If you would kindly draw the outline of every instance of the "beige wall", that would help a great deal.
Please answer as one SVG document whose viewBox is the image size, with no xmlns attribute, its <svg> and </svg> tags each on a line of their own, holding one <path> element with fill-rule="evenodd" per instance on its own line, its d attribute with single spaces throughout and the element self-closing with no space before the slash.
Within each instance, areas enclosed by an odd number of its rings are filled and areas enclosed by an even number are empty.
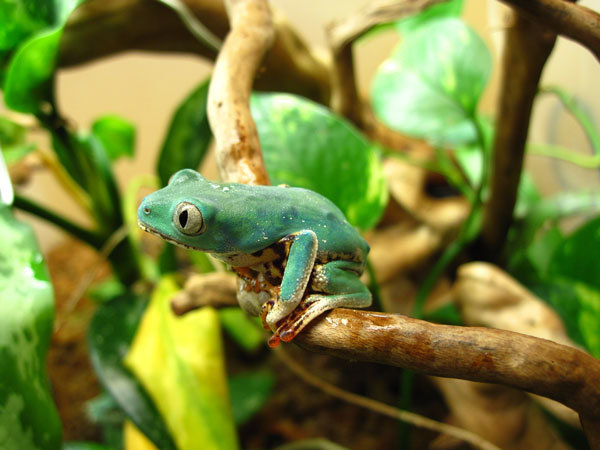
<svg viewBox="0 0 600 450">
<path fill-rule="evenodd" d="M 120 185 L 124 187 L 133 175 L 152 172 L 157 154 L 174 107 L 195 85 L 209 74 L 211 66 L 197 57 L 184 55 L 159 55 L 131 53 L 110 58 L 81 67 L 60 72 L 58 79 L 58 92 L 60 104 L 65 114 L 82 128 L 88 127 L 95 117 L 107 113 L 117 113 L 133 121 L 138 127 L 137 153 L 135 159 L 119 161 L 116 168 Z M 561 38 L 544 74 L 544 83 L 557 84 L 572 91 L 596 117 L 600 119 L 600 67 L 590 53 Z M 324 25 L 335 18 L 343 17 L 365 4 L 365 0 L 273 0 L 273 4 L 282 9 L 308 42 L 321 47 L 325 44 Z M 531 138 L 537 142 L 550 142 L 588 152 L 583 136 L 559 104 L 554 99 L 545 99 L 536 105 Z M 504 26 L 501 19 L 504 13 L 503 7 L 493 0 L 469 0 L 464 15 L 490 45 L 496 62 L 490 86 L 484 96 L 481 107 L 484 112 L 493 113 L 496 100 L 498 79 L 497 48 Z M 553 192 L 559 189 L 598 185 L 598 172 L 578 169 L 539 157 L 530 157 L 527 165 L 536 170 L 536 179 L 546 192 Z M 397 38 L 390 32 L 359 46 L 356 52 L 357 72 L 361 91 L 368 92 L 370 80 L 377 66 L 395 45 Z M 50 202 L 55 209 L 68 216 L 81 219 L 76 208 L 54 183 L 50 176 L 36 177 L 35 182 L 27 188 L 27 194 L 44 202 Z M 52 226 L 36 223 L 44 247 L 49 248 L 61 235 Z M 580 3 L 600 10 L 600 0 L 591 0 Z"/>
</svg>

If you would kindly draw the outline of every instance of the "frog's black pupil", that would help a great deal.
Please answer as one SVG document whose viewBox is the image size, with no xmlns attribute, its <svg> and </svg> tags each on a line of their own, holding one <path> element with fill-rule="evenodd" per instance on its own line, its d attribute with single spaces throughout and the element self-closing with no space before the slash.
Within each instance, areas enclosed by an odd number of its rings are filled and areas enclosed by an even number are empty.
<svg viewBox="0 0 600 450">
<path fill-rule="evenodd" d="M 184 210 L 180 213 L 179 218 L 180 227 L 185 228 L 188 220 L 188 211 L 186 210 Z"/>
</svg>

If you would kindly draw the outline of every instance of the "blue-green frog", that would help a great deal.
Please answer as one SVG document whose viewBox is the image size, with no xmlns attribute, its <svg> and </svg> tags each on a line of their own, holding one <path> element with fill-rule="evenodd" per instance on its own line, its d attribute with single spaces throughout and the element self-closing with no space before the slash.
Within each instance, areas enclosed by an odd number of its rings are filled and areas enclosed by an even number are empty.
<svg viewBox="0 0 600 450">
<path fill-rule="evenodd" d="M 139 225 L 143 229 L 177 245 L 206 252 L 230 265 L 238 275 L 238 301 L 243 309 L 253 315 L 260 315 L 266 328 L 274 332 L 268 343 L 273 347 L 282 341 L 290 341 L 312 320 L 325 311 L 339 307 L 368 307 L 371 303 L 371 294 L 359 278 L 364 269 L 369 246 L 356 230 L 348 223 L 343 214 L 330 200 L 310 190 L 283 186 L 255 186 L 210 181 L 192 169 L 184 169 L 173 175 L 167 186 L 145 197 L 138 210 Z"/>
</svg>

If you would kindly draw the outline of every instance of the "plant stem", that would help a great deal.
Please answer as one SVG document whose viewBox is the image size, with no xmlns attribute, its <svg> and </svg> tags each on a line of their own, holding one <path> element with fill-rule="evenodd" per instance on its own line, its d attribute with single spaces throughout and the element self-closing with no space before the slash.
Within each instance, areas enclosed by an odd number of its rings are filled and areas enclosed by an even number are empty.
<svg viewBox="0 0 600 450">
<path fill-rule="evenodd" d="M 600 155 L 600 136 L 597 131 L 591 118 L 572 95 L 571 95 L 564 90 L 557 86 L 549 86 L 538 89 L 540 94 L 552 94 L 556 96 L 567 110 L 577 121 L 584 131 L 595 154 Z"/>
<path fill-rule="evenodd" d="M 51 211 L 27 198 L 23 197 L 19 195 L 15 195 L 14 202 L 14 206 L 22 210 L 45 220 L 55 225 L 64 230 L 98 250 L 101 247 L 105 239 L 99 234 L 86 229 L 72 222 L 56 213 Z"/>
<path fill-rule="evenodd" d="M 574 164 L 580 167 L 590 169 L 596 169 L 600 167 L 600 153 L 596 153 L 595 155 L 586 155 L 578 153 L 563 147 L 557 146 L 545 145 L 531 144 L 527 146 L 527 151 L 532 154 L 550 157 L 562 160 L 563 161 Z"/>
</svg>

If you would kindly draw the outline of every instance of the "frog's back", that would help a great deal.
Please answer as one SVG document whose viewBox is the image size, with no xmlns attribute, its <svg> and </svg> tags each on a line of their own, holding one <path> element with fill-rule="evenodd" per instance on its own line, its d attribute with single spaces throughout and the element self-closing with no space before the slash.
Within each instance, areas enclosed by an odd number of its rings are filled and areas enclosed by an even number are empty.
<svg viewBox="0 0 600 450">
<path fill-rule="evenodd" d="M 255 186 L 235 185 L 240 191 L 242 201 L 249 207 L 254 204 L 258 207 L 249 217 L 256 216 L 261 219 L 257 224 L 268 220 L 271 230 L 276 233 L 279 239 L 287 235 L 309 229 L 317 234 L 319 248 L 318 253 L 322 256 L 329 254 L 331 260 L 340 257 L 363 262 L 369 250 L 368 244 L 351 224 L 347 220 L 342 212 L 335 204 L 325 197 L 313 191 L 302 188 L 273 186 Z M 258 197 L 263 202 L 256 202 Z"/>
</svg>

